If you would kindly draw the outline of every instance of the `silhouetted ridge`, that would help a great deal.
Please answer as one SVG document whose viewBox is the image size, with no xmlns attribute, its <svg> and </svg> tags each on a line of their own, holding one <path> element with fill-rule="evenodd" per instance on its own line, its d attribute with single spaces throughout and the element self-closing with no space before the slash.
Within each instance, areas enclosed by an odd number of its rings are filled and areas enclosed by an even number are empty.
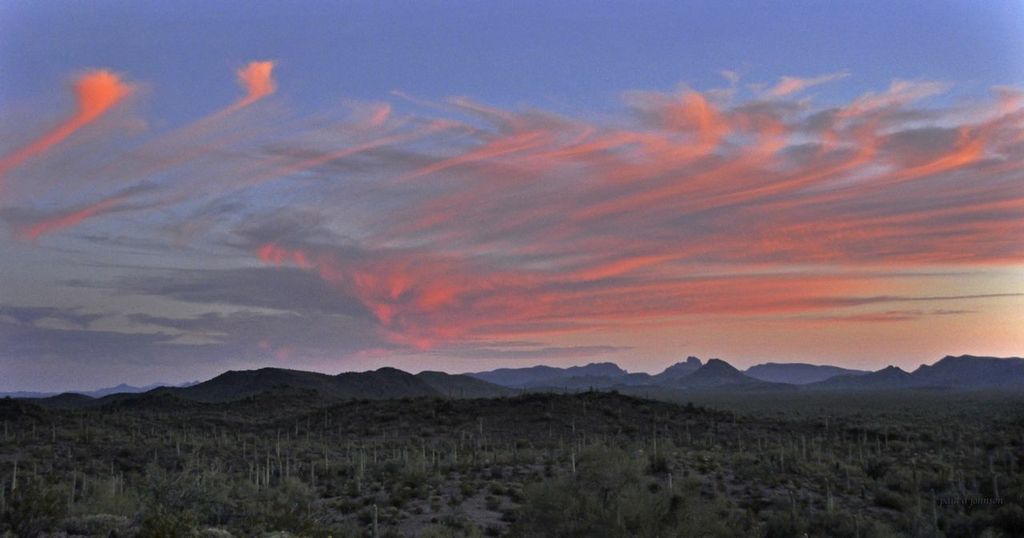
<svg viewBox="0 0 1024 538">
<path fill-rule="evenodd" d="M 840 375 L 862 375 L 870 372 L 859 370 L 849 369 L 828 365 L 818 365 L 802 363 L 765 363 L 748 368 L 744 373 L 749 376 L 759 380 L 778 383 L 788 383 L 798 385 L 803 385 L 822 381 Z"/>
<path fill-rule="evenodd" d="M 717 358 L 708 359 L 708 362 L 697 370 L 707 373 L 709 372 L 719 374 L 725 374 L 729 375 L 736 374 L 743 375 L 740 371 L 727 362 Z"/>
<path fill-rule="evenodd" d="M 576 385 L 596 382 L 600 379 L 600 384 L 614 384 L 613 380 L 627 376 L 627 372 L 614 363 L 604 362 L 566 368 L 561 368 L 542 365 L 524 368 L 503 368 L 490 371 L 465 374 L 478 379 L 506 387 L 521 388 L 553 387 L 557 386 Z"/>
<path fill-rule="evenodd" d="M 693 390 L 730 389 L 740 389 L 747 390 L 769 388 L 776 388 L 773 384 L 757 380 L 746 375 L 725 361 L 713 358 L 694 372 L 684 376 L 669 384 L 674 387 Z"/>
<path fill-rule="evenodd" d="M 347 372 L 334 375 L 290 369 L 269 367 L 252 370 L 228 371 L 206 381 L 188 386 L 170 387 L 164 386 L 142 393 L 118 392 L 95 398 L 79 393 L 65 393 L 24 399 L 50 408 L 84 408 L 112 405 L 182 405 L 183 401 L 214 403 L 236 401 L 267 393 L 280 397 L 331 400 L 429 397 L 452 398 L 483 398 L 510 395 L 525 389 L 539 391 L 628 389 L 633 390 L 658 389 L 744 391 L 793 389 L 800 385 L 808 390 L 853 390 L 858 391 L 919 389 L 1024 390 L 1024 359 L 964 356 L 945 356 L 932 365 L 921 365 L 912 374 L 892 365 L 874 372 L 864 372 L 825 365 L 766 363 L 742 372 L 725 361 L 715 358 L 704 364 L 696 356 L 672 365 L 659 374 L 629 373 L 610 361 L 565 368 L 540 365 L 526 368 L 507 368 L 484 372 L 458 375 L 429 371 L 414 375 L 392 367 L 363 372 Z M 118 391 L 136 388 L 122 384 L 108 389 Z"/>
<path fill-rule="evenodd" d="M 515 394 L 517 391 L 498 386 L 466 375 L 453 375 L 436 371 L 425 371 L 415 375 L 416 377 L 444 396 L 455 398 L 469 398 L 490 397 Z"/>
<path fill-rule="evenodd" d="M 888 390 L 914 387 L 916 383 L 912 375 L 897 367 L 891 365 L 880 370 L 862 375 L 840 375 L 821 382 L 811 384 L 807 387 L 814 388 L 857 390 Z"/>
<path fill-rule="evenodd" d="M 333 376 L 321 373 L 275 368 L 265 368 L 247 371 L 229 371 L 208 381 L 191 387 L 176 389 L 157 389 L 191 400 L 214 402 L 236 400 L 267 392 L 313 391 L 321 397 L 328 399 L 383 399 L 417 397 L 459 397 L 467 392 L 476 397 L 501 395 L 506 392 L 499 387 L 464 376 L 434 372 L 424 376 L 416 376 L 395 368 L 385 367 L 374 371 L 341 373 Z"/>
<path fill-rule="evenodd" d="M 858 376 L 841 375 L 821 382 L 808 385 L 808 388 L 840 390 L 881 390 L 927 388 L 937 388 L 975 390 L 999 390 L 1004 389 L 1017 390 L 1024 389 L 1024 359 L 1014 357 L 1010 358 L 964 356 L 947 356 L 931 365 L 922 365 L 911 374 L 893 365 L 874 372 Z"/>
<path fill-rule="evenodd" d="M 698 357 L 690 356 L 684 361 L 678 362 L 668 367 L 660 373 L 654 376 L 655 382 L 663 383 L 675 381 L 682 377 L 694 372 L 703 366 L 702 362 Z"/>
<path fill-rule="evenodd" d="M 70 409 L 86 407 L 93 405 L 96 400 L 89 396 L 78 393 L 67 392 L 45 398 L 35 399 L 31 400 L 44 407 L 62 409 Z"/>
<path fill-rule="evenodd" d="M 979 357 L 968 355 L 948 356 L 931 365 L 923 365 L 913 372 L 913 377 L 918 383 L 937 386 L 949 386 L 961 388 L 1024 388 L 1024 359 L 1014 358 Z"/>
</svg>

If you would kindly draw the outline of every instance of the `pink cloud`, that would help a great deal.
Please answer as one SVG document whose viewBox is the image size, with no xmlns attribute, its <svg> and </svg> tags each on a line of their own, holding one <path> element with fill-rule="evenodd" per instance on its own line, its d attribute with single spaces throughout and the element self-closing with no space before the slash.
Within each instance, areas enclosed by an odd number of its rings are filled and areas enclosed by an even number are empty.
<svg viewBox="0 0 1024 538">
<path fill-rule="evenodd" d="M 811 87 L 838 80 L 849 76 L 849 71 L 840 71 L 813 77 L 805 78 L 786 76 L 782 77 L 778 83 L 767 91 L 768 95 L 774 97 L 782 97 L 801 92 L 806 89 Z"/>
</svg>

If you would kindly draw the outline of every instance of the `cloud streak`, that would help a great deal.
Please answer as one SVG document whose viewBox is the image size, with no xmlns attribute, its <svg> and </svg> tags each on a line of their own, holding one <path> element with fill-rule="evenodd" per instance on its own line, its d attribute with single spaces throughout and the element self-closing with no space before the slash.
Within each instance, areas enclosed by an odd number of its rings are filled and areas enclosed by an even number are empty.
<svg viewBox="0 0 1024 538">
<path fill-rule="evenodd" d="M 805 78 L 786 76 L 782 77 L 778 83 L 767 91 L 767 94 L 772 97 L 782 97 L 801 92 L 806 89 L 815 86 L 841 79 L 849 76 L 849 71 L 838 71 L 840 72 L 831 73 L 809 78 Z"/>
<path fill-rule="evenodd" d="M 134 91 L 134 86 L 122 80 L 120 76 L 108 70 L 95 70 L 83 74 L 74 81 L 73 86 L 77 109 L 75 114 L 36 140 L 0 160 L 0 188 L 3 188 L 4 176 L 12 169 L 58 145 L 77 131 L 96 120 Z"/>
<path fill-rule="evenodd" d="M 247 93 L 244 97 L 215 114 L 212 118 L 219 118 L 234 113 L 259 101 L 273 94 L 277 88 L 276 83 L 272 75 L 273 69 L 275 65 L 273 61 L 253 61 L 237 71 L 237 78 L 239 83 Z"/>
<path fill-rule="evenodd" d="M 36 208 L 7 207 L 2 215 L 18 237 L 32 241 L 59 232 L 75 244 L 74 228 L 90 218 L 97 229 L 187 257 L 194 271 L 114 280 L 111 288 L 195 308 L 187 323 L 158 313 L 132 320 L 236 352 L 257 349 L 324 355 L 339 339 L 323 332 L 334 323 L 364 331 L 358 345 L 343 348 L 348 355 L 377 350 L 466 358 L 626 352 L 627 344 L 589 341 L 607 334 L 620 338 L 714 319 L 744 324 L 771 317 L 795 328 L 835 321 L 847 326 L 944 318 L 984 319 L 986 304 L 1016 300 L 1021 290 L 1012 283 L 987 284 L 981 292 L 943 277 L 951 270 L 975 276 L 1024 264 L 1024 186 L 1019 180 L 1024 161 L 1024 113 L 1018 91 L 998 87 L 991 95 L 921 105 L 950 86 L 932 81 L 899 81 L 840 103 L 817 104 L 799 92 L 847 76 L 840 72 L 804 79 L 786 76 L 766 92 L 629 91 L 619 115 L 599 120 L 536 109 L 501 109 L 460 97 L 436 104 L 411 99 L 359 105 L 340 119 L 333 111 L 261 124 L 265 128 L 212 133 L 209 143 L 174 152 L 157 167 L 112 158 L 116 169 L 149 172 L 97 199 L 43 199 Z M 275 92 L 272 62 L 255 62 L 238 72 L 247 94 L 212 117 L 249 106 Z M 276 330 L 253 349 L 244 324 L 272 325 L 276 320 L 294 330 L 306 320 L 306 345 Z M 535 341 L 534 351 L 496 352 L 503 342 Z M 899 309 L 892 304 L 933 301 L 933 310 Z M 130 214 L 137 227 L 124 231 L 122 218 Z M 261 107 L 251 110 L 255 122 L 268 113 Z M 231 317 L 224 308 L 249 312 Z"/>
</svg>

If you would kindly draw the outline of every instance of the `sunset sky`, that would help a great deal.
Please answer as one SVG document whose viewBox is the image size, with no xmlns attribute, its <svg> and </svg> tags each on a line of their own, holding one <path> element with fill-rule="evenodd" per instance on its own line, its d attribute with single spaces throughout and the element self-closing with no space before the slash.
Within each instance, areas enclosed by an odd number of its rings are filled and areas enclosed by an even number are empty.
<svg viewBox="0 0 1024 538">
<path fill-rule="evenodd" d="M 430 2 L 107 2 L 5 2 L 0 5 L 0 391 L 77 389 L 204 379 L 228 369 L 274 366 L 335 372 L 390 366 L 463 372 L 504 367 L 613 361 L 630 370 L 654 372 L 689 355 L 722 358 L 741 368 L 762 362 L 813 362 L 872 369 L 894 364 L 909 370 L 947 354 L 1024 355 L 1024 6 L 1021 2 L 445 2 L 443 9 Z"/>
</svg>

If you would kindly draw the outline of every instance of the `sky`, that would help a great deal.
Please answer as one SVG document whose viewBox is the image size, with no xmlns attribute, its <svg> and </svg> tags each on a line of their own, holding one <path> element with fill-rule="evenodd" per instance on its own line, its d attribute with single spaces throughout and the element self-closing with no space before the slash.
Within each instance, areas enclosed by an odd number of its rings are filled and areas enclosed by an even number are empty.
<svg viewBox="0 0 1024 538">
<path fill-rule="evenodd" d="M 813 362 L 874 370 L 892 364 L 909 370 L 949 354 L 1024 355 L 1024 44 L 1024 4 L 1017 2 L 300 2 L 50 2 L 0 3 L 0 391 L 86 389 L 125 383 L 181 382 L 208 378 L 226 370 L 269 366 L 337 372 L 392 366 L 408 370 L 480 371 L 501 367 L 614 361 L 629 370 L 655 372 L 690 355 L 722 358 L 741 368 L 764 362 Z"/>
</svg>

